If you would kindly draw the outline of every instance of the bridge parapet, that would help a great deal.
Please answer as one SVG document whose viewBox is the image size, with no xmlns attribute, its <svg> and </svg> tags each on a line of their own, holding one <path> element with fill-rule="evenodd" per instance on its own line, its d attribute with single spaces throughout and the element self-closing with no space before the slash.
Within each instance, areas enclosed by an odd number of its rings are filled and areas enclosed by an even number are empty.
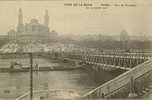
<svg viewBox="0 0 152 100">
<path fill-rule="evenodd" d="M 130 81 L 131 77 L 132 78 L 135 80 L 142 76 L 143 75 L 149 72 L 150 71 L 152 71 L 152 59 L 149 59 L 149 60 L 139 65 L 138 65 L 130 70 L 126 72 L 111 80 L 102 85 L 87 93 L 82 96 L 82 98 L 102 98 L 104 94 L 104 98 L 108 98 L 114 93 L 118 91 L 122 88 L 126 86 L 127 86 Z"/>
</svg>

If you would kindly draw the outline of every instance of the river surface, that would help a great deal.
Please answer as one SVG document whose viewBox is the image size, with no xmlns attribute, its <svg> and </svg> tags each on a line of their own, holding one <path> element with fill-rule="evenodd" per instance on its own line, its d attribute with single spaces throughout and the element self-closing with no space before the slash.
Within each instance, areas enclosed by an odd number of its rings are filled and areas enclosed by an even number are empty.
<svg viewBox="0 0 152 100">
<path fill-rule="evenodd" d="M 101 80 L 100 83 L 95 81 L 95 76 L 93 71 L 86 70 L 82 69 L 78 69 L 78 70 L 65 71 L 61 71 L 35 72 L 33 73 L 34 77 L 33 84 L 34 90 L 46 90 L 48 89 L 53 91 L 54 90 L 74 91 L 77 95 L 81 95 L 95 88 L 100 84 L 102 84 Z M 11 99 L 13 99 L 21 95 L 22 95 L 28 91 L 29 91 L 30 87 L 30 76 L 29 72 L 19 72 L 15 73 L 0 73 L 0 98 Z M 109 77 L 114 77 L 109 74 L 108 78 Z M 104 78 L 106 76 L 101 76 L 101 78 Z"/>
<path fill-rule="evenodd" d="M 106 71 L 101 71 L 97 73 L 97 72 L 92 69 L 91 70 L 89 66 L 85 66 L 88 68 L 86 69 L 80 69 L 64 71 L 52 71 L 34 72 L 33 75 L 33 86 L 34 90 L 46 90 L 55 91 L 56 94 L 60 94 L 65 97 L 66 96 L 61 94 L 68 94 L 69 92 L 76 96 L 82 95 L 97 87 L 107 81 L 114 78 L 114 77 L 118 75 L 118 72 L 117 74 L 108 72 Z M 10 73 L 0 73 L 0 99 L 14 99 L 30 91 L 30 73 L 28 72 L 12 72 Z M 2 68 L 6 68 L 10 67 L 11 62 L 16 62 L 20 63 L 24 65 L 28 65 L 29 63 L 29 59 L 25 58 L 19 59 L 21 58 L 15 58 L 11 59 L 7 58 L 8 59 L 0 59 L 0 67 Z M 53 61 L 40 58 L 35 58 L 34 61 L 34 63 L 38 63 L 38 64 L 43 66 L 55 64 L 57 63 L 52 63 L 52 62 Z"/>
<path fill-rule="evenodd" d="M 81 94 L 86 92 L 91 89 L 96 87 L 96 83 L 93 81 L 93 77 L 90 72 L 83 70 L 74 70 L 72 71 L 59 71 L 41 72 L 35 72 L 34 75 L 33 86 L 35 90 L 43 90 L 47 89 L 54 90 L 71 90 L 76 91 Z M 30 82 L 30 76 L 28 72 L 22 72 L 18 73 L 0 73 L 0 88 L 1 94 L 0 96 L 3 98 L 13 98 L 20 95 L 29 90 Z"/>
</svg>

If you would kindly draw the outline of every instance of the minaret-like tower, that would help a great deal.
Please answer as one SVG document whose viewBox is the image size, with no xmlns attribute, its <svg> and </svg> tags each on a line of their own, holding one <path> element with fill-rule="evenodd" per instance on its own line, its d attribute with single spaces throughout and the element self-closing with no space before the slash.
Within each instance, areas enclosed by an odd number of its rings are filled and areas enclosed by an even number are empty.
<svg viewBox="0 0 152 100">
<path fill-rule="evenodd" d="M 17 32 L 19 32 L 19 33 L 24 31 L 23 16 L 21 7 L 20 9 L 19 7 L 18 20 Z"/>
<path fill-rule="evenodd" d="M 18 25 L 22 25 L 23 23 L 23 17 L 22 10 L 23 9 L 19 8 L 18 21 Z"/>
<path fill-rule="evenodd" d="M 49 25 L 49 19 L 48 10 L 45 10 L 44 23 L 44 25 L 48 27 Z"/>
</svg>

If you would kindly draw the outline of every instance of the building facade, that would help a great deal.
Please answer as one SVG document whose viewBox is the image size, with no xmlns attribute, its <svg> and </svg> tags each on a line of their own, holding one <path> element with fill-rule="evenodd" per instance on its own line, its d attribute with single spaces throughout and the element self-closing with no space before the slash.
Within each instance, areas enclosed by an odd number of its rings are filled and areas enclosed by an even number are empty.
<svg viewBox="0 0 152 100">
<path fill-rule="evenodd" d="M 23 15 L 21 7 L 19 10 L 18 19 L 18 23 L 16 31 L 14 30 L 10 30 L 8 33 L 8 37 L 10 41 L 17 42 L 24 42 L 22 43 L 31 42 L 44 42 L 55 41 L 53 40 L 57 39 L 57 34 L 58 36 L 57 31 L 56 33 L 53 29 L 50 33 L 50 30 L 48 26 L 49 26 L 49 19 L 48 10 L 45 11 L 44 19 L 44 23 L 43 24 L 39 23 L 39 21 L 38 20 L 33 18 L 29 23 L 25 23 L 24 25 L 23 19 Z"/>
</svg>

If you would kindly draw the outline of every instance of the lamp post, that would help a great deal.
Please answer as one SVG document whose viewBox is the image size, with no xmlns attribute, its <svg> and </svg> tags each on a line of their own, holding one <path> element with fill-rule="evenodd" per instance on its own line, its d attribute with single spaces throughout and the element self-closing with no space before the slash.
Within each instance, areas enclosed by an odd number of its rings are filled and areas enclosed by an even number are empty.
<svg viewBox="0 0 152 100">
<path fill-rule="evenodd" d="M 32 53 L 29 53 L 30 59 L 30 100 L 33 100 L 33 57 Z"/>
</svg>

